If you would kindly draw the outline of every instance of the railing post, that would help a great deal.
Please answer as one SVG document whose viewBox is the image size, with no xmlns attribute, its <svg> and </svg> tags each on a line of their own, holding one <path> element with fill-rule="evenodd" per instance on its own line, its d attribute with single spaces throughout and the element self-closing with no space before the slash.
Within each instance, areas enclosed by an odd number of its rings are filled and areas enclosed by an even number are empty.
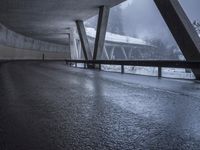
<svg viewBox="0 0 200 150">
<path fill-rule="evenodd" d="M 75 62 L 75 67 L 77 67 L 77 62 Z"/>
<path fill-rule="evenodd" d="M 124 74 L 124 65 L 121 65 L 121 73 Z"/>
<path fill-rule="evenodd" d="M 161 78 L 162 76 L 162 68 L 160 67 L 158 67 L 158 77 Z"/>
<path fill-rule="evenodd" d="M 42 57 L 43 62 L 45 60 L 45 56 L 43 52 Z"/>
<path fill-rule="evenodd" d="M 86 67 L 86 63 L 84 63 L 84 69 L 88 68 Z"/>
</svg>

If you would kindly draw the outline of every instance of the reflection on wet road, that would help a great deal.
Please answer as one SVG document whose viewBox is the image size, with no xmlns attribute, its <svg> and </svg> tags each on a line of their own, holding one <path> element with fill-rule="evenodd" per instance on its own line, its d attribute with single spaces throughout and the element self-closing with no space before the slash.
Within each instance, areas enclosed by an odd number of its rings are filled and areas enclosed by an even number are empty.
<svg viewBox="0 0 200 150">
<path fill-rule="evenodd" d="M 0 64 L 0 149 L 17 150 L 55 150 L 78 149 L 96 149 L 100 150 L 107 149 L 125 149 L 129 150 L 136 149 L 200 149 L 200 84 L 193 81 L 183 81 L 164 79 L 160 80 L 156 78 L 139 76 L 127 75 L 72 68 L 68 67 L 61 62 L 12 62 Z"/>
</svg>

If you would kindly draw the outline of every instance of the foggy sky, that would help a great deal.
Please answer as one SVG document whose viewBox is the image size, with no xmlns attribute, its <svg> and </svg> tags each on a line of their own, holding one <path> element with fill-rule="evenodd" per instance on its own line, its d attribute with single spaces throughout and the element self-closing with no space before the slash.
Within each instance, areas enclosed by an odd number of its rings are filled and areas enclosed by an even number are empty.
<svg viewBox="0 0 200 150">
<path fill-rule="evenodd" d="M 123 10 L 123 23 L 125 34 L 138 37 L 144 39 L 158 38 L 167 43 L 171 43 L 175 42 L 167 26 L 153 1 L 154 0 L 128 0 L 122 4 L 121 7 Z M 198 20 L 200 21 L 200 0 L 179 0 L 183 8 L 191 21 Z M 129 11 L 130 12 L 124 11 L 126 10 L 128 5 L 131 5 L 131 12 Z"/>
</svg>

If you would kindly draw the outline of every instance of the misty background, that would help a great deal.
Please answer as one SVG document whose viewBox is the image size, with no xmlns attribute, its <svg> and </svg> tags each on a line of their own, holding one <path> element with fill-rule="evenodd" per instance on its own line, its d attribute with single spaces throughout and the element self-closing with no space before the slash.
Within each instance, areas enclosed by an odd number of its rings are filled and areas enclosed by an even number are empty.
<svg viewBox="0 0 200 150">
<path fill-rule="evenodd" d="M 108 26 L 107 31 L 110 32 L 123 35 L 142 39 L 157 47 L 158 49 L 152 56 L 154 59 L 156 54 L 157 55 L 156 59 L 184 59 L 174 39 L 162 17 L 155 4 L 153 0 L 127 0 L 121 4 L 112 8 L 110 14 Z M 191 22 L 193 23 L 196 30 L 200 32 L 200 0 L 179 0 L 180 3 L 185 11 Z M 97 22 L 97 16 L 90 19 L 86 22 L 86 26 L 96 28 Z"/>
</svg>

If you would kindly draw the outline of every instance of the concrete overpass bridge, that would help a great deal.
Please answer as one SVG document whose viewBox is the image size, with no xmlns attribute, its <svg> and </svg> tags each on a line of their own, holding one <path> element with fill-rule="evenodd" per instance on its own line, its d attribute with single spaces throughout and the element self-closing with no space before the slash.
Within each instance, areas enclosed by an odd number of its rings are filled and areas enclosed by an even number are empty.
<svg viewBox="0 0 200 150">
<path fill-rule="evenodd" d="M 185 57 L 187 61 L 145 61 L 131 60 L 127 61 L 113 60 L 98 60 L 104 55 L 105 59 L 113 59 L 112 49 L 110 55 L 106 54 L 107 46 L 120 47 L 127 60 L 132 48 L 136 46 L 150 46 L 143 41 L 131 38 L 124 40 L 125 37 L 108 33 L 106 38 L 106 30 L 110 9 L 125 0 L 4 0 L 0 0 L 0 7 L 0 120 L 0 150 L 71 150 L 95 149 L 99 150 L 108 149 L 119 150 L 124 149 L 128 150 L 139 149 L 200 149 L 200 86 L 199 82 L 200 76 L 200 40 L 180 4 L 178 0 L 154 0 L 154 1 Z M 121 65 L 123 71 L 123 66 L 128 65 L 139 66 L 172 67 L 191 68 L 197 80 L 176 80 L 124 74 L 103 72 L 96 69 L 101 64 Z M 88 32 L 83 23 L 87 19 L 99 13 L 96 36 L 88 36 Z M 87 64 L 90 69 L 80 69 L 67 66 L 64 60 L 68 62 L 82 62 Z M 90 39 L 95 40 L 94 49 L 90 47 Z M 80 38 L 81 48 L 74 44 Z M 80 58 L 81 49 L 83 54 L 83 60 L 72 60 Z M 76 37 L 75 28 L 77 28 L 79 38 Z M 117 40 L 110 38 L 118 36 Z M 48 61 L 38 61 L 44 58 Z"/>
<path fill-rule="evenodd" d="M 122 51 L 120 52 L 124 55 L 120 58 L 126 60 L 130 60 L 132 56 L 133 51 L 139 49 L 145 49 L 148 51 L 156 51 L 154 50 L 158 48 L 154 46 L 141 39 L 121 35 L 108 32 L 106 32 L 105 43 L 100 57 L 104 60 L 114 60 L 115 58 L 115 53 L 119 51 Z M 84 57 L 81 45 L 81 42 L 78 34 L 75 32 L 74 41 L 73 45 L 74 43 L 75 51 L 71 56 L 74 59 L 83 59 Z M 93 28 L 86 28 L 86 32 L 88 39 L 89 44 L 91 48 L 91 55 L 94 51 L 94 46 L 96 35 L 96 30 Z"/>
</svg>

